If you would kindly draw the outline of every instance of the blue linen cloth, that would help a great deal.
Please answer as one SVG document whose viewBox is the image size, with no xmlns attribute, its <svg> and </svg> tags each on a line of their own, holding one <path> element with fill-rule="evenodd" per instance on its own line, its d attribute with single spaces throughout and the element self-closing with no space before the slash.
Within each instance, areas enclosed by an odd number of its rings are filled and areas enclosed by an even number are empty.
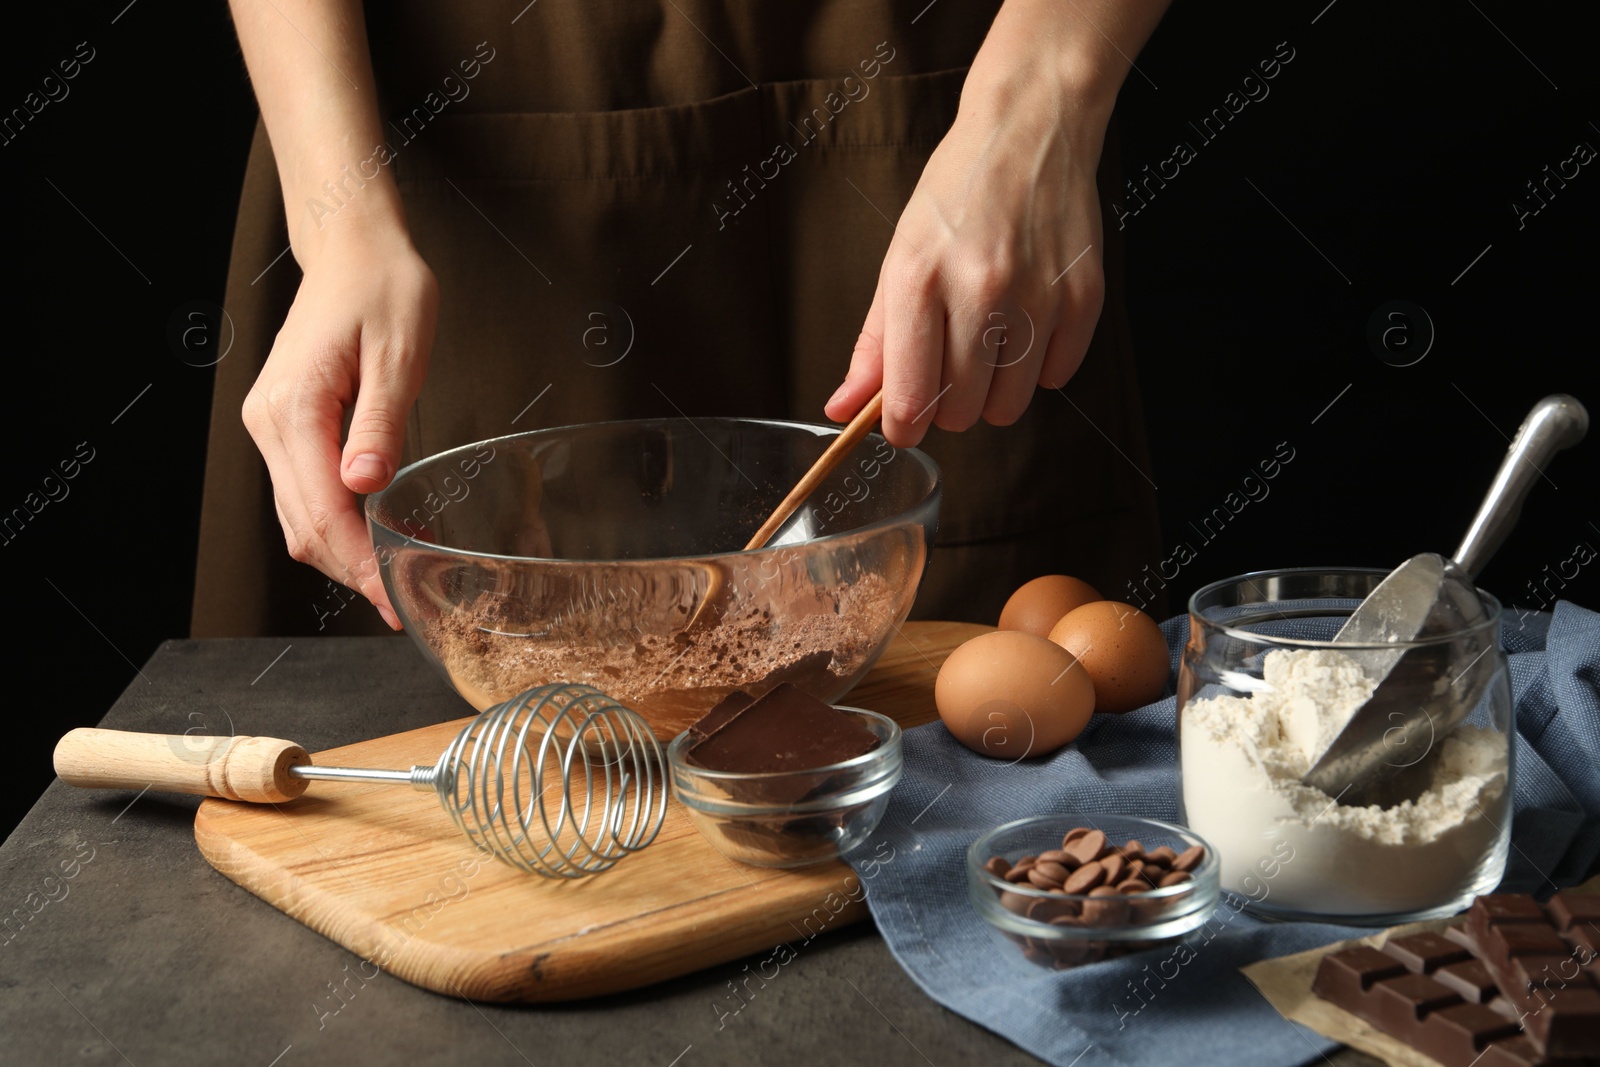
<svg viewBox="0 0 1600 1067">
<path fill-rule="evenodd" d="M 1172 955 L 1168 948 L 1059 972 L 1033 966 L 992 931 L 966 898 L 965 851 L 977 835 L 1012 819 L 1074 809 L 1176 819 L 1175 699 L 1171 697 L 1123 716 L 1096 716 L 1076 743 L 1050 757 L 1012 765 L 981 757 L 960 746 L 938 722 L 905 732 L 905 774 L 873 839 L 847 858 L 862 878 L 872 916 L 895 957 L 922 989 L 941 1004 L 1059 1067 L 1174 1062 L 1286 1065 L 1320 1059 L 1335 1043 L 1280 1016 L 1237 969 L 1243 965 L 1371 932 L 1360 928 L 1316 923 L 1266 923 L 1252 918 L 1224 900 L 1206 931 L 1223 930 L 1202 943 L 1169 982 L 1150 969 Z M 1600 857 L 1600 614 L 1560 601 L 1552 614 L 1505 612 L 1502 629 L 1516 705 L 1514 845 L 1502 889 L 1532 891 L 1580 882 Z M 1174 671 L 1188 632 L 1186 616 L 1163 624 Z"/>
</svg>

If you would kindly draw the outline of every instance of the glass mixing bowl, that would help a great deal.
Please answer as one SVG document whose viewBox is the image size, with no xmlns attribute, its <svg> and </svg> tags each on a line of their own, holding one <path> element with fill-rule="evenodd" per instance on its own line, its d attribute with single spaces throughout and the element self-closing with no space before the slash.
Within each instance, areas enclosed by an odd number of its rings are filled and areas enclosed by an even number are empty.
<svg viewBox="0 0 1600 1067">
<path fill-rule="evenodd" d="M 556 681 L 587 683 L 640 712 L 664 738 L 675 735 L 736 688 L 757 696 L 785 680 L 833 704 L 866 673 L 910 610 L 936 530 L 941 494 L 940 470 L 927 455 L 871 435 L 834 471 L 762 550 L 742 548 L 837 433 L 838 427 L 739 418 L 676 418 L 598 423 L 527 432 L 450 450 L 402 469 L 388 488 L 367 498 L 366 513 L 385 587 L 407 631 L 466 701 L 481 711 L 534 686 Z"/>
<path fill-rule="evenodd" d="M 1218 848 L 1222 889 L 1251 912 L 1269 918 L 1383 926 L 1455 914 L 1499 884 L 1507 861 L 1513 792 L 1513 708 L 1507 661 L 1499 642 L 1500 604 L 1481 589 L 1482 619 L 1444 626 L 1408 643 L 1334 644 L 1331 637 L 1388 572 L 1368 569 L 1297 568 L 1242 575 L 1203 587 L 1190 600 L 1190 635 L 1181 659 L 1177 699 L 1180 819 Z M 1457 697 L 1472 709 L 1455 729 L 1410 734 L 1397 727 L 1385 737 L 1393 776 L 1374 790 L 1347 785 L 1331 796 L 1299 779 L 1326 744 L 1328 728 L 1368 685 L 1373 669 L 1400 652 L 1397 700 L 1427 711 L 1426 723 L 1445 723 Z"/>
</svg>

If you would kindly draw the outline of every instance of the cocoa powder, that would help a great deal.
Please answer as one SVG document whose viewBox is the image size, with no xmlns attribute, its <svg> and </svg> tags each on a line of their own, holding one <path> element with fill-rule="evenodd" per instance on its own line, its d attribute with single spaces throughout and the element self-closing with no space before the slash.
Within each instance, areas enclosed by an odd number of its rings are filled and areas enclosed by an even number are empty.
<svg viewBox="0 0 1600 1067">
<path fill-rule="evenodd" d="M 736 602 L 712 625 L 659 633 L 631 632 L 603 615 L 587 626 L 581 613 L 568 614 L 557 628 L 532 614 L 518 598 L 484 594 L 469 603 L 442 611 L 423 625 L 423 634 L 461 694 L 480 709 L 510 698 L 533 686 L 557 681 L 590 684 L 644 715 L 659 734 L 676 734 L 737 688 L 759 694 L 786 680 L 826 700 L 835 699 L 871 656 L 881 635 L 892 623 L 900 596 L 882 575 L 867 574 L 832 593 L 818 590 L 801 603 Z"/>
</svg>

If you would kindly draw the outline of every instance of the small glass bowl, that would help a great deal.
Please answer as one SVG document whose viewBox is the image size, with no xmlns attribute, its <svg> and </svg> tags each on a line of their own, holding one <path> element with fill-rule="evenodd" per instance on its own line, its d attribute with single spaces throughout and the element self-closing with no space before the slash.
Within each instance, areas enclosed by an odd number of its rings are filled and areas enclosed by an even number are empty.
<svg viewBox="0 0 1600 1067">
<path fill-rule="evenodd" d="M 1060 970 L 1149 949 L 1179 944 L 1209 921 L 1219 900 L 1219 858 L 1211 846 L 1192 832 L 1172 824 L 1144 817 L 1067 812 L 1022 819 L 1001 825 L 976 839 L 967 851 L 968 896 L 978 912 L 995 930 L 1020 947 L 1023 957 L 1038 966 Z M 1064 834 L 1078 826 L 1101 830 L 1113 846 L 1137 839 L 1147 851 L 1165 845 L 1180 853 L 1197 844 L 1206 847 L 1205 857 L 1186 883 L 1118 897 L 1093 897 L 1049 891 L 1026 884 L 1012 884 L 984 869 L 991 857 L 999 856 L 1014 864 L 1026 856 L 1060 848 Z M 1037 917 L 1046 912 L 1055 922 Z"/>
<path fill-rule="evenodd" d="M 803 867 L 834 859 L 864 842 L 878 825 L 887 806 L 889 794 L 903 772 L 902 735 L 897 722 L 881 714 L 857 708 L 836 705 L 881 739 L 877 748 L 853 759 L 805 771 L 750 773 L 715 771 L 692 765 L 686 759 L 692 741 L 687 730 L 669 744 L 668 755 L 674 794 L 701 833 L 726 856 L 750 865 L 779 868 Z"/>
</svg>

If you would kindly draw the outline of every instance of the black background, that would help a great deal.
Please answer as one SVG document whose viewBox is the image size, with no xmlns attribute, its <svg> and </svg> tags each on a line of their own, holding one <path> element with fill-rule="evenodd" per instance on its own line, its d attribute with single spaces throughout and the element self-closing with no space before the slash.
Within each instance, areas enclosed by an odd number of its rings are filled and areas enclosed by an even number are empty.
<svg viewBox="0 0 1600 1067">
<path fill-rule="evenodd" d="M 1600 148 L 1592 24 L 1506 0 L 1389 4 L 1371 0 L 1177 5 L 1126 83 L 1120 112 L 1124 170 L 1157 165 L 1183 139 L 1199 152 L 1127 225 L 1131 314 L 1155 462 L 1141 474 L 1158 486 L 1166 542 L 1196 549 L 1167 590 L 1174 606 L 1205 581 L 1269 566 L 1351 563 L 1390 566 L 1418 550 L 1453 551 L 1520 419 L 1540 396 L 1563 391 L 1600 406 L 1592 323 L 1600 161 L 1589 164 L 1520 229 L 1511 201 L 1582 142 Z M 224 5 L 104 4 L 35 7 L 0 42 L 0 112 L 9 112 L 85 40 L 96 56 L 0 153 L 10 271 L 4 297 L 10 347 L 0 510 L 10 512 L 85 440 L 96 458 L 0 552 L 12 605 L 7 656 L 13 729 L 0 831 L 8 830 L 51 778 L 49 750 L 62 731 L 98 720 L 161 640 L 187 634 L 212 372 L 186 364 L 169 340 L 169 323 L 191 301 L 221 302 L 238 190 L 256 112 Z M 1506 602 L 1539 606 L 1534 589 L 1586 543 L 1600 549 L 1596 436 L 1550 465 L 1515 534 L 1479 579 Z M 1374 310 L 1401 299 L 1425 310 L 1436 334 L 1424 358 L 1373 349 L 1366 337 Z M 1262 100 L 1248 105 L 1207 145 L 1187 126 L 1222 103 L 1284 41 L 1295 51 Z M 1295 459 L 1210 542 L 1193 531 L 1283 441 Z M 1600 565 L 1589 564 L 1560 595 L 1600 607 Z"/>
</svg>

